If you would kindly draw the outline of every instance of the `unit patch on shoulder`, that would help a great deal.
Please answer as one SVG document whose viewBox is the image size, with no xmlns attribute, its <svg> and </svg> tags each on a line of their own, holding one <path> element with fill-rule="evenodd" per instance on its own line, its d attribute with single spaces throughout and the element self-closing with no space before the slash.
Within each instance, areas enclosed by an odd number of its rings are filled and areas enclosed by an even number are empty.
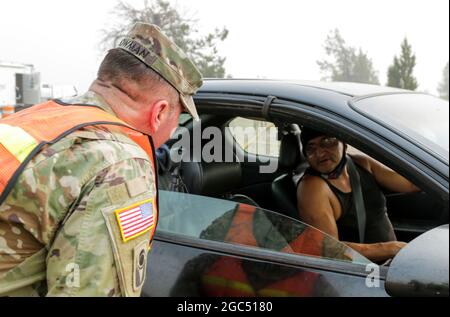
<svg viewBox="0 0 450 317">
<path fill-rule="evenodd" d="M 148 199 L 121 209 L 115 210 L 116 217 L 123 241 L 126 242 L 138 236 L 147 232 L 153 228 L 155 223 L 154 218 L 154 199 Z"/>
</svg>

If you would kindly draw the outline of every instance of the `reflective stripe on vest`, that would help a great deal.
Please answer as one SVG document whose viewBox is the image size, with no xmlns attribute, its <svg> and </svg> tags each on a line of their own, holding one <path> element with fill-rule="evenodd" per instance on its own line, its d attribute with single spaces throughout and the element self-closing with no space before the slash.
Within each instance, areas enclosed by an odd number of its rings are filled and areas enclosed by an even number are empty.
<svg viewBox="0 0 450 317">
<path fill-rule="evenodd" d="M 257 290 L 252 287 L 243 268 L 241 259 L 222 256 L 212 266 L 201 278 L 202 285 L 207 296 L 220 297 L 253 297 L 257 296 L 268 297 L 309 297 L 314 295 L 314 290 L 320 274 L 314 272 L 304 271 L 300 271 L 289 277 L 282 278 L 278 281 L 273 282 L 266 285 L 262 288 Z"/>
<path fill-rule="evenodd" d="M 252 297 L 256 296 L 255 291 L 249 282 L 246 274 L 242 267 L 240 259 L 228 257 L 220 257 L 210 268 L 206 274 L 202 276 L 201 280 L 204 288 L 208 296 L 221 297 Z"/>
<path fill-rule="evenodd" d="M 155 171 L 155 178 L 157 174 L 153 151 L 150 137 L 134 129 L 116 117 L 95 106 L 67 105 L 61 105 L 54 101 L 47 102 L 28 108 L 0 120 L 0 206 L 6 198 L 20 174 L 31 159 L 46 145 L 53 144 L 73 132 L 87 126 L 107 125 L 110 131 L 117 131 L 126 135 L 141 147 L 148 155 Z M 158 198 L 156 198 L 156 206 L 158 206 Z"/>
<path fill-rule="evenodd" d="M 0 124 L 0 144 L 7 150 L 21 163 L 23 162 L 30 153 L 38 144 L 37 140 L 20 127 L 16 127 L 4 124 Z"/>
</svg>

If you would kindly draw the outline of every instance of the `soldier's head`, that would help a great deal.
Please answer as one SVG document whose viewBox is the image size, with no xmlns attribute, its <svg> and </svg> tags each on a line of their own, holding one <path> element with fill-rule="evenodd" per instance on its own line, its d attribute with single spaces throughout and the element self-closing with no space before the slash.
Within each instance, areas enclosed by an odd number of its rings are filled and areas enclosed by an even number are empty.
<svg viewBox="0 0 450 317">
<path fill-rule="evenodd" d="M 335 137 L 314 129 L 303 127 L 301 133 L 301 140 L 303 153 L 311 167 L 318 172 L 323 174 L 327 174 L 335 170 L 344 157 L 347 145 Z"/>
<path fill-rule="evenodd" d="M 136 23 L 127 35 L 118 43 L 117 47 L 108 52 L 99 68 L 97 81 L 117 91 L 117 95 L 124 93 L 129 100 L 121 100 L 124 107 L 112 105 L 113 109 L 120 118 L 142 131 L 152 135 L 156 148 L 166 141 L 177 126 L 179 114 L 184 110 L 190 113 L 194 119 L 198 120 L 198 116 L 192 96 L 202 84 L 202 76 L 195 66 L 182 50 L 178 47 L 154 25 L 143 23 Z"/>
</svg>

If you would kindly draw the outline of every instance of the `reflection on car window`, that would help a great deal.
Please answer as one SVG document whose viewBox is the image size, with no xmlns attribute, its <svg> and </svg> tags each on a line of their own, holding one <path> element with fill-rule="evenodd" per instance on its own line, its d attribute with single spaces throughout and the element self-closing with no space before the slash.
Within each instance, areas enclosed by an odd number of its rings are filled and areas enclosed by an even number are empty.
<svg viewBox="0 0 450 317">
<path fill-rule="evenodd" d="M 320 231 L 296 220 L 257 207 L 219 199 L 176 192 L 160 191 L 160 211 L 157 232 L 167 232 L 202 239 L 243 245 L 286 253 L 293 253 L 357 263 L 364 264 L 371 262 L 340 242 Z"/>
</svg>

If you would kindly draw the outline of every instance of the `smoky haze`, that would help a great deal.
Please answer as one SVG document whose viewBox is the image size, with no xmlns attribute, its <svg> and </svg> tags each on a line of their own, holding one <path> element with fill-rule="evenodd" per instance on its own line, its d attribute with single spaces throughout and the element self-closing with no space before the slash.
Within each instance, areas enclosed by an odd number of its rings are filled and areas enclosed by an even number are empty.
<svg viewBox="0 0 450 317">
<path fill-rule="evenodd" d="M 386 84 L 388 68 L 394 56 L 400 54 L 400 43 L 406 36 L 418 61 L 414 72 L 419 84 L 418 90 L 435 94 L 449 55 L 449 0 L 379 0 L 375 1 L 347 0 L 336 1 L 328 0 L 306 1 L 284 0 L 185 0 L 172 2 L 198 20 L 199 33 L 211 32 L 216 27 L 227 27 L 230 35 L 219 47 L 219 53 L 227 58 L 225 63 L 226 73 L 236 78 L 269 78 L 319 80 L 322 76 L 316 61 L 326 57 L 323 45 L 329 31 L 337 27 L 348 45 L 363 49 L 372 60 L 382 85 Z M 102 36 L 101 31 L 114 23 L 110 14 L 117 2 L 109 0 L 92 1 L 16 0 L 1 2 L 0 7 L 0 61 L 10 61 L 32 64 L 41 73 L 42 83 L 75 85 L 79 92 L 86 90 L 94 77 L 99 63 L 103 55 L 98 48 Z M 140 7 L 143 1 L 127 1 Z"/>
</svg>

